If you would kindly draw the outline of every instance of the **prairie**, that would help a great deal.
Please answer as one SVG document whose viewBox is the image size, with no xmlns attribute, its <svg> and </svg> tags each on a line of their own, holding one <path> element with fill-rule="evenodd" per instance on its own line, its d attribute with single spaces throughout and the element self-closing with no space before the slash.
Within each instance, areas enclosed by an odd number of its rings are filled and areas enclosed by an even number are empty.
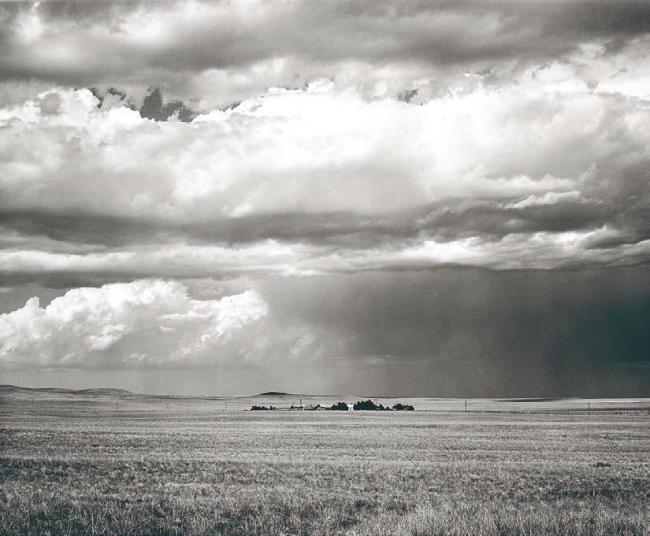
<svg viewBox="0 0 650 536">
<path fill-rule="evenodd" d="M 331 412 L 291 411 L 252 412 L 235 409 L 266 398 L 230 399 L 228 411 L 224 399 L 145 397 L 110 391 L 79 393 L 6 389 L 0 393 L 0 534 L 265 535 L 394 535 L 601 534 L 646 535 L 650 529 L 647 501 L 650 497 L 650 423 L 647 401 L 591 401 L 588 407 L 580 401 L 472 401 L 466 413 L 463 401 L 445 401 L 454 408 L 408 412 Z M 408 399 L 418 408 L 428 406 L 424 400 Z"/>
</svg>

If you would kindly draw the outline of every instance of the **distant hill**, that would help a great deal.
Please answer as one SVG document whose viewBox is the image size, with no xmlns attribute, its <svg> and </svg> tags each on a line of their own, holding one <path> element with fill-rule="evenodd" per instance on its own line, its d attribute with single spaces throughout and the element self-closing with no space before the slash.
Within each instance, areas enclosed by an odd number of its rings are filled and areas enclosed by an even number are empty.
<svg viewBox="0 0 650 536">
<path fill-rule="evenodd" d="M 83 395 L 105 395 L 109 396 L 116 395 L 134 395 L 131 391 L 115 388 L 91 388 L 87 389 L 72 391 L 76 394 Z"/>
<path fill-rule="evenodd" d="M 270 391 L 268 392 L 264 392 L 257 395 L 258 396 L 286 396 L 298 396 L 291 393 L 282 392 Z"/>
<path fill-rule="evenodd" d="M 566 397 L 553 397 L 549 398 L 513 398 L 497 399 L 498 402 L 515 402 L 526 403 L 545 402 L 549 402 L 566 400 Z"/>
<path fill-rule="evenodd" d="M 47 394 L 55 394 L 75 396 L 130 396 L 134 394 L 128 390 L 113 388 L 93 388 L 77 390 L 72 389 L 56 388 L 49 387 L 43 388 L 35 388 L 23 387 L 12 385 L 0 385 L 0 393 L 8 394 L 9 393 L 25 393 L 36 394 L 40 393 Z"/>
</svg>

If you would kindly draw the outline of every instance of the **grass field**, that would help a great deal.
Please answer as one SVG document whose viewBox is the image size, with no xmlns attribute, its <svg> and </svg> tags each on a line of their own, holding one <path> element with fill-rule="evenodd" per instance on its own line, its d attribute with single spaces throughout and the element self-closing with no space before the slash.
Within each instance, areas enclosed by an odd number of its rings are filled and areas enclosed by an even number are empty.
<svg viewBox="0 0 650 536">
<path fill-rule="evenodd" d="M 0 534 L 131 534 L 316 535 L 553 534 L 649 534 L 650 420 L 646 401 L 593 401 L 591 412 L 586 411 L 584 401 L 470 402 L 470 411 L 360 412 L 317 412 L 299 411 L 249 412 L 237 410 L 235 398 L 225 410 L 225 399 L 169 399 L 96 392 L 80 396 L 58 391 L 4 390 L 0 396 Z M 464 409 L 464 401 L 446 401 L 454 407 Z"/>
</svg>

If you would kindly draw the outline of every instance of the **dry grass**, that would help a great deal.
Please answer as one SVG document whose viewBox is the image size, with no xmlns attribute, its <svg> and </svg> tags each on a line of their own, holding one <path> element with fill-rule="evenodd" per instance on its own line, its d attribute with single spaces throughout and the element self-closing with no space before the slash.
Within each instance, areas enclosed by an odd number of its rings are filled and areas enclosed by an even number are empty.
<svg viewBox="0 0 650 536">
<path fill-rule="evenodd" d="M 305 534 L 406 535 L 609 534 L 648 534 L 650 423 L 647 414 L 542 415 L 406 413 L 372 414 L 293 412 L 222 412 L 157 408 L 111 410 L 88 403 L 74 402 L 63 404 L 3 404 L 0 439 L 0 534 L 153 534 L 292 535 Z"/>
</svg>

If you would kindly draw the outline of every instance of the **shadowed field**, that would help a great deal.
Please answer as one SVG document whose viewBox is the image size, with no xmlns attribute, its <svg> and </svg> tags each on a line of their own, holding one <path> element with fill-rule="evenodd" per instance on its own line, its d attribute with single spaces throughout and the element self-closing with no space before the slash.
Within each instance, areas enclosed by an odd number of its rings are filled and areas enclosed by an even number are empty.
<svg viewBox="0 0 650 536">
<path fill-rule="evenodd" d="M 594 401 L 592 413 L 559 406 L 560 414 L 545 408 L 543 413 L 421 411 L 398 413 L 354 412 L 247 412 L 221 408 L 225 400 L 131 398 L 125 393 L 91 392 L 81 396 L 63 392 L 5 390 L 1 397 L 0 469 L 0 534 L 221 534 L 225 535 L 370 534 L 424 535 L 433 534 L 647 534 L 650 527 L 647 504 L 650 497 L 650 417 L 642 402 L 625 405 L 626 411 L 612 411 Z"/>
</svg>

